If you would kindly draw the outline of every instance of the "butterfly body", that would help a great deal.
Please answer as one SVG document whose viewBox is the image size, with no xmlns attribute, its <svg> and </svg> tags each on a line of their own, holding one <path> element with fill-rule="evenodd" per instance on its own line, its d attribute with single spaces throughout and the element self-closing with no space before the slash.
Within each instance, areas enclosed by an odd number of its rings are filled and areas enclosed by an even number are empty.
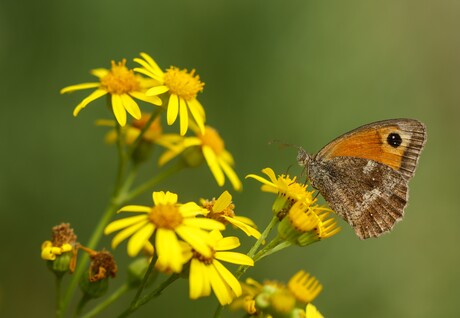
<svg viewBox="0 0 460 318">
<path fill-rule="evenodd" d="M 410 119 L 392 119 L 364 125 L 337 138 L 325 146 L 315 156 L 308 155 L 303 149 L 299 149 L 298 160 L 299 164 L 306 166 L 308 177 L 314 187 L 321 193 L 332 209 L 354 228 L 357 235 L 362 239 L 379 236 L 391 230 L 397 221 L 402 219 L 408 198 L 408 181 L 414 174 L 420 153 L 426 141 L 426 130 L 424 124 L 416 120 Z"/>
</svg>

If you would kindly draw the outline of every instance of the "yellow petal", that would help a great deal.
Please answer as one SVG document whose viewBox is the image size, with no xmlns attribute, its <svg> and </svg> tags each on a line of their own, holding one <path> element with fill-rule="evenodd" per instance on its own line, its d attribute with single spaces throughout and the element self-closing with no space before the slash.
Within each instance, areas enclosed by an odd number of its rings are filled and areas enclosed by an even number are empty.
<svg viewBox="0 0 460 318">
<path fill-rule="evenodd" d="M 195 99 L 194 100 L 188 101 L 187 100 L 188 107 L 191 113 L 193 118 L 198 126 L 199 129 L 202 135 L 205 133 L 205 124 L 204 126 L 205 119 L 204 110 L 199 102 Z"/>
<path fill-rule="evenodd" d="M 219 165 L 217 158 L 213 150 L 208 146 L 204 145 L 202 148 L 203 154 L 209 167 L 219 186 L 223 186 L 225 181 L 225 177 L 223 172 L 220 166 Z"/>
<path fill-rule="evenodd" d="M 133 225 L 123 230 L 118 233 L 113 237 L 111 246 L 114 249 L 123 241 L 135 233 L 140 229 L 146 225 L 147 225 L 148 221 L 146 218 L 145 220 L 139 223 Z"/>
<path fill-rule="evenodd" d="M 60 91 L 61 94 L 73 92 L 79 90 L 81 90 L 91 88 L 95 88 L 100 86 L 100 83 L 98 82 L 92 82 L 90 83 L 83 83 L 69 86 L 65 87 L 62 89 Z"/>
<path fill-rule="evenodd" d="M 98 68 L 90 71 L 91 74 L 99 78 L 101 78 L 107 75 L 110 71 L 108 69 L 102 68 Z"/>
<path fill-rule="evenodd" d="M 137 255 L 141 249 L 145 246 L 146 243 L 152 235 L 155 229 L 154 225 L 151 223 L 149 223 L 146 225 L 134 234 L 130 239 L 128 243 L 127 250 L 128 248 L 128 255 L 132 257 Z"/>
<path fill-rule="evenodd" d="M 129 217 L 116 220 L 107 225 L 104 230 L 104 234 L 109 234 L 119 230 L 130 226 L 136 223 L 141 222 L 148 219 L 146 215 L 139 215 L 137 216 Z"/>
<path fill-rule="evenodd" d="M 229 250 L 237 248 L 239 245 L 240 247 L 240 242 L 238 238 L 234 236 L 230 236 L 232 237 L 224 237 L 226 238 L 221 237 L 217 242 L 217 244 L 213 247 L 215 251 Z M 215 232 L 214 230 L 211 234 L 214 232 Z"/>
<path fill-rule="evenodd" d="M 207 230 L 224 230 L 225 228 L 224 224 L 215 220 L 207 218 L 187 218 L 182 221 L 184 225 Z"/>
<path fill-rule="evenodd" d="M 233 225 L 237 227 L 247 234 L 248 236 L 252 236 L 258 239 L 260 238 L 261 234 L 259 231 L 250 225 L 239 220 L 240 217 L 231 218 L 231 217 L 224 216 L 225 220 L 226 220 Z"/>
<path fill-rule="evenodd" d="M 212 208 L 213 212 L 221 212 L 231 204 L 232 197 L 230 193 L 228 191 L 224 191 L 219 197 L 216 201 Z"/>
<path fill-rule="evenodd" d="M 187 105 L 185 100 L 181 98 L 179 98 L 179 102 L 180 120 L 180 135 L 184 136 L 187 131 L 189 123 Z"/>
<path fill-rule="evenodd" d="M 240 282 L 239 282 L 231 272 L 218 261 L 214 259 L 213 264 L 220 275 L 226 283 L 231 289 L 235 294 L 237 297 L 241 295 L 242 294 L 242 290 Z"/>
<path fill-rule="evenodd" d="M 212 253 L 209 245 L 213 243 L 208 233 L 200 229 L 189 227 L 182 225 L 178 225 L 175 230 L 178 235 L 185 241 L 191 245 L 193 249 L 194 249 L 199 253 L 206 257 L 211 257 Z"/>
<path fill-rule="evenodd" d="M 152 207 L 136 205 L 128 205 L 121 208 L 121 209 L 117 211 L 117 213 L 122 212 L 135 212 L 148 213 L 151 211 Z"/>
<path fill-rule="evenodd" d="M 158 261 L 160 265 L 165 268 L 168 268 L 177 273 L 181 271 L 183 263 L 182 251 L 174 231 L 166 229 L 158 228 L 155 238 L 155 245 L 158 257 Z"/>
<path fill-rule="evenodd" d="M 169 89 L 167 86 L 161 85 L 160 86 L 156 86 L 151 88 L 146 91 L 146 95 L 149 96 L 154 96 L 162 94 L 170 90 Z"/>
<path fill-rule="evenodd" d="M 181 215 L 185 218 L 193 217 L 199 215 L 205 215 L 210 212 L 209 211 L 193 202 L 187 202 L 189 203 L 182 204 L 180 207 L 180 211 Z"/>
<path fill-rule="evenodd" d="M 126 125 L 126 111 L 123 105 L 122 99 L 121 99 L 120 95 L 113 94 L 111 99 L 113 112 L 118 123 L 123 127 Z"/>
<path fill-rule="evenodd" d="M 218 158 L 219 165 L 227 176 L 235 190 L 240 191 L 242 188 L 242 184 L 238 177 L 231 166 L 226 162 L 220 158 Z"/>
<path fill-rule="evenodd" d="M 208 275 L 206 270 L 206 266 L 197 259 L 192 259 L 190 267 L 189 284 L 189 298 L 194 299 L 205 296 L 209 296 L 211 292 L 211 287 Z"/>
<path fill-rule="evenodd" d="M 175 121 L 177 117 L 178 113 L 179 103 L 179 99 L 177 95 L 173 94 L 171 94 L 168 102 L 167 117 L 167 121 L 168 125 L 172 125 Z"/>
<path fill-rule="evenodd" d="M 252 266 L 254 265 L 254 261 L 248 256 L 244 254 L 234 252 L 218 251 L 220 252 L 216 252 L 214 257 L 217 259 L 227 262 L 235 264 Z"/>
<path fill-rule="evenodd" d="M 157 106 L 161 106 L 162 104 L 162 99 L 157 96 L 147 96 L 143 93 L 139 92 L 133 92 L 135 91 L 131 92 L 128 94 L 135 98 L 148 103 L 153 104 Z"/>
<path fill-rule="evenodd" d="M 77 116 L 80 111 L 84 108 L 91 102 L 107 94 L 107 91 L 106 91 L 102 89 L 97 89 L 88 96 L 81 102 L 77 105 L 73 112 L 73 116 Z"/>
<path fill-rule="evenodd" d="M 233 298 L 231 294 L 229 289 L 222 278 L 217 271 L 217 269 L 212 265 L 208 265 L 207 270 L 211 284 L 212 289 L 218 300 L 221 305 L 225 305 L 229 304 L 232 300 Z"/>
<path fill-rule="evenodd" d="M 120 95 L 122 102 L 123 105 L 127 112 L 136 119 L 140 119 L 141 117 L 141 112 L 139 107 L 137 103 L 127 94 L 124 94 Z"/>
</svg>

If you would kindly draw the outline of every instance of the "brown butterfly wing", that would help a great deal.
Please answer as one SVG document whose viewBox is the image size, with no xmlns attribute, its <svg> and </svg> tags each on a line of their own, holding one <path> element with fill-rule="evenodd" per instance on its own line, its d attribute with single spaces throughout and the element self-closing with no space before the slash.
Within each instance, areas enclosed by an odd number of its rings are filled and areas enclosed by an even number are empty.
<svg viewBox="0 0 460 318">
<path fill-rule="evenodd" d="M 408 196 L 407 179 L 399 172 L 389 167 L 374 161 L 360 158 L 346 157 L 336 157 L 332 159 L 319 162 L 312 162 L 309 167 L 309 177 L 313 184 L 323 196 L 333 210 L 352 226 L 360 239 L 379 236 L 391 230 L 396 222 L 402 219 Z"/>
<path fill-rule="evenodd" d="M 424 124 L 419 121 L 412 119 L 390 119 L 365 125 L 355 129 L 337 138 L 321 149 L 315 157 L 316 160 L 326 160 L 336 157 L 354 157 L 367 159 L 379 162 L 401 172 L 408 179 L 414 175 L 420 153 L 423 148 L 426 141 L 426 129 Z M 397 146 L 390 144 L 388 139 L 392 136 L 399 136 L 401 143 Z"/>
<path fill-rule="evenodd" d="M 308 163 L 308 172 L 310 180 L 328 202 L 333 210 L 343 217 L 355 230 L 356 234 L 362 239 L 370 237 L 376 237 L 390 230 L 398 220 L 402 218 L 408 197 L 408 181 L 414 174 L 420 153 L 426 141 L 426 132 L 424 124 L 416 120 L 410 119 L 392 119 L 364 125 L 337 138 L 323 148 Z"/>
</svg>

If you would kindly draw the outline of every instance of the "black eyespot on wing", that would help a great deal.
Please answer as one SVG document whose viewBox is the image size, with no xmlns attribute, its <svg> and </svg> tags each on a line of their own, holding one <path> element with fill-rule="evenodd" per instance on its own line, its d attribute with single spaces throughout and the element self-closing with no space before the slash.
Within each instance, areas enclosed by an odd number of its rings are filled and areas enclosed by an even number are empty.
<svg viewBox="0 0 460 318">
<path fill-rule="evenodd" d="M 391 146 L 395 148 L 396 148 L 401 145 L 402 141 L 402 140 L 401 136 L 397 133 L 390 133 L 387 138 L 387 143 Z"/>
</svg>

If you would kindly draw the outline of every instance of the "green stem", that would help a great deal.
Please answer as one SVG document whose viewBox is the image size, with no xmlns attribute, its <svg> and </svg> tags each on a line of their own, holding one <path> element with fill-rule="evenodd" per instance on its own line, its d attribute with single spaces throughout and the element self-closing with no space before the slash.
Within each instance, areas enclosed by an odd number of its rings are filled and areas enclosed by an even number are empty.
<svg viewBox="0 0 460 318">
<path fill-rule="evenodd" d="M 80 316 L 81 312 L 86 304 L 91 298 L 84 294 L 80 300 L 77 307 L 76 311 L 75 316 Z"/>
<path fill-rule="evenodd" d="M 124 312 L 118 318 L 127 317 L 131 314 L 137 310 L 143 305 L 147 303 L 151 300 L 159 296 L 163 291 L 165 289 L 180 277 L 181 276 L 177 274 L 173 274 L 165 281 L 154 290 L 150 293 L 138 300 L 136 304 L 132 305 Z"/>
<path fill-rule="evenodd" d="M 81 317 L 84 318 L 90 318 L 94 317 L 100 313 L 107 308 L 107 307 L 118 299 L 130 289 L 129 285 L 125 283 L 125 284 L 121 286 L 102 302 L 95 307 L 90 311 Z"/>
<path fill-rule="evenodd" d="M 62 308 L 61 295 L 62 277 L 64 276 L 60 275 L 56 275 L 55 285 L 56 291 L 56 318 L 58 318 L 62 317 Z"/>
<path fill-rule="evenodd" d="M 260 237 L 247 254 L 249 257 L 254 258 L 254 256 L 261 245 L 266 239 L 274 226 L 279 222 L 279 219 L 275 216 L 274 215 L 272 219 L 263 232 Z M 241 265 L 238 269 L 235 275 L 237 279 L 241 277 L 249 267 L 249 266 L 245 265 Z"/>
<path fill-rule="evenodd" d="M 278 237 L 277 237 L 268 245 L 263 249 L 258 252 L 254 257 L 254 262 L 256 262 L 267 256 L 277 252 L 292 245 L 292 243 L 288 241 L 286 241 Z"/>
<path fill-rule="evenodd" d="M 136 294 L 131 303 L 130 307 L 132 307 L 136 305 L 146 285 L 149 280 L 151 274 L 154 268 L 157 258 L 156 254 L 155 253 L 151 261 L 150 262 L 149 267 L 148 267 L 146 272 Z"/>
</svg>

